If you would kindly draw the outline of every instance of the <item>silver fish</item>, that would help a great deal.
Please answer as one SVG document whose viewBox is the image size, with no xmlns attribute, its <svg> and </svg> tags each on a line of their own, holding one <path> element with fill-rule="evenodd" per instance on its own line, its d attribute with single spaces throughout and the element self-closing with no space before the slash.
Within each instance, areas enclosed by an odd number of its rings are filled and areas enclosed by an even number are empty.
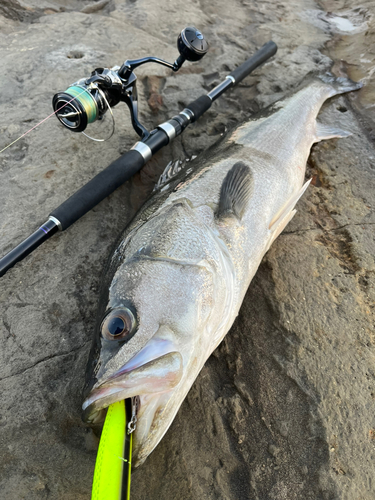
<svg viewBox="0 0 375 500">
<path fill-rule="evenodd" d="M 362 86 L 347 79 L 327 77 L 313 81 L 290 97 L 275 104 L 265 113 L 239 127 L 224 140 L 175 175 L 163 175 L 167 184 L 161 185 L 127 228 L 109 263 L 103 288 L 99 319 L 87 371 L 86 398 L 83 404 L 84 419 L 89 422 L 99 422 L 107 405 L 126 398 L 138 397 L 137 424 L 134 436 L 133 464 L 137 466 L 143 462 L 159 442 L 171 424 L 181 404 L 208 357 L 223 339 L 235 320 L 248 287 L 265 253 L 295 214 L 295 205 L 310 183 L 304 183 L 306 163 L 312 144 L 323 139 L 351 135 L 344 131 L 319 124 L 316 117 L 324 101 L 333 95 L 357 89 Z"/>
</svg>

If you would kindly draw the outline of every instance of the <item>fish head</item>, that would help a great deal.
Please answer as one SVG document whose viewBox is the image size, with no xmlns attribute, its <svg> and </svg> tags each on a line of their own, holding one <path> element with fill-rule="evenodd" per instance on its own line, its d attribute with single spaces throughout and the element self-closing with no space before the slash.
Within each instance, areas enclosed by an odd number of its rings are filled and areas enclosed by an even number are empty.
<svg viewBox="0 0 375 500">
<path fill-rule="evenodd" d="M 115 272 L 103 302 L 87 369 L 83 418 L 86 422 L 97 423 L 104 419 L 106 408 L 112 403 L 132 397 L 138 397 L 138 422 L 133 438 L 133 464 L 140 465 L 158 443 L 168 428 L 210 351 L 205 344 L 208 335 L 201 335 L 205 331 L 212 308 L 214 288 L 212 271 L 203 264 L 193 265 L 162 258 L 155 258 L 143 255 L 133 258 L 121 264 Z"/>
</svg>

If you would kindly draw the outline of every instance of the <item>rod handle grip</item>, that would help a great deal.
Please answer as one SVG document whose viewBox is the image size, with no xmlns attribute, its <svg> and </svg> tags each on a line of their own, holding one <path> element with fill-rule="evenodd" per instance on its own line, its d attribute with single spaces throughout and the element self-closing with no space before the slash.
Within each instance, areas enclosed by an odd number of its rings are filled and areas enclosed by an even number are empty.
<svg viewBox="0 0 375 500">
<path fill-rule="evenodd" d="M 188 104 L 187 107 L 193 114 L 191 121 L 192 123 L 194 122 L 199 118 L 211 107 L 212 103 L 212 99 L 207 95 L 202 95 L 197 99 Z"/>
<path fill-rule="evenodd" d="M 259 66 L 265 62 L 277 52 L 278 47 L 273 41 L 269 41 L 260 48 L 256 53 L 237 68 L 229 75 L 234 78 L 235 82 L 234 85 L 237 85 L 239 83 L 247 76 Z"/>
<path fill-rule="evenodd" d="M 136 150 L 130 150 L 112 163 L 71 196 L 50 214 L 60 222 L 60 229 L 65 230 L 99 203 L 140 170 L 145 163 L 143 156 Z"/>
</svg>

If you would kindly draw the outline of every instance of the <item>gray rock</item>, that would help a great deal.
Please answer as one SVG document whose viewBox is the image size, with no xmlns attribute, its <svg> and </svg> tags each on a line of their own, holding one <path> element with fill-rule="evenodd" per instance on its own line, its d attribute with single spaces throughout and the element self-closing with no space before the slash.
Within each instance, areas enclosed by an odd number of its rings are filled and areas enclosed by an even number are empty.
<svg viewBox="0 0 375 500">
<path fill-rule="evenodd" d="M 95 317 L 101 271 L 115 239 L 148 195 L 168 161 L 192 157 L 215 142 L 226 129 L 250 117 L 254 112 L 283 96 L 312 71 L 324 71 L 330 64 L 327 55 L 340 53 L 340 40 L 333 45 L 333 32 L 299 14 L 316 7 L 310 2 L 186 2 L 120 1 L 101 2 L 10 0 L 0 6 L 0 56 L 2 61 L 0 134 L 0 149 L 51 113 L 51 97 L 96 67 L 122 63 L 125 59 L 153 54 L 172 61 L 176 58 L 175 38 L 186 23 L 200 27 L 210 41 L 210 51 L 200 63 L 188 63 L 176 74 L 152 65 L 139 68 L 140 117 L 148 128 L 160 123 L 217 84 L 231 70 L 271 37 L 280 45 L 277 56 L 214 104 L 206 115 L 151 161 L 142 171 L 64 233 L 58 234 L 0 279 L 0 331 L 2 346 L 0 357 L 0 492 L 5 500 L 76 500 L 89 498 L 98 439 L 80 420 L 81 391 Z M 374 152 L 369 121 L 359 114 L 364 105 L 356 98 L 339 98 L 327 103 L 320 119 L 326 123 L 337 123 L 354 134 L 346 139 L 329 141 L 314 146 L 308 165 L 308 175 L 313 177 L 312 186 L 299 204 L 297 215 L 269 251 L 251 285 L 233 329 L 209 359 L 162 442 L 132 478 L 132 499 L 320 499 L 365 500 L 373 498 L 375 341 L 374 322 Z M 137 141 L 124 108 L 115 107 L 116 132 L 109 142 L 98 144 L 63 129 L 53 117 L 0 155 L 0 256 L 7 252 L 42 223 L 50 211 Z M 359 47 L 361 35 L 349 39 Z M 345 3 L 334 7 L 344 15 Z M 322 50 L 327 41 L 330 53 Z"/>
</svg>

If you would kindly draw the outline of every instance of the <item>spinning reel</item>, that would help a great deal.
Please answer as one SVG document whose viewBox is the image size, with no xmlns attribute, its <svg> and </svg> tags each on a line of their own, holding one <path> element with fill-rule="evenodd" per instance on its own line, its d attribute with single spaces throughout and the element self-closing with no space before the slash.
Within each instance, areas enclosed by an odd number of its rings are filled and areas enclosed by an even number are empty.
<svg viewBox="0 0 375 500">
<path fill-rule="evenodd" d="M 194 27 L 187 27 L 181 31 L 176 42 L 180 55 L 173 64 L 155 57 L 148 57 L 125 61 L 121 67 L 117 66 L 110 69 L 106 68 L 98 68 L 93 71 L 90 77 L 81 79 L 73 84 L 64 92 L 57 93 L 53 98 L 53 107 L 60 122 L 68 129 L 75 132 L 85 132 L 87 125 L 103 118 L 105 113 L 121 101 L 126 103 L 130 110 L 132 125 L 136 132 L 144 141 L 151 133 L 138 121 L 138 100 L 136 83 L 137 79 L 133 69 L 146 63 L 157 63 L 176 71 L 180 69 L 185 60 L 194 62 L 199 60 L 208 52 L 208 44 L 202 33 Z"/>
</svg>

